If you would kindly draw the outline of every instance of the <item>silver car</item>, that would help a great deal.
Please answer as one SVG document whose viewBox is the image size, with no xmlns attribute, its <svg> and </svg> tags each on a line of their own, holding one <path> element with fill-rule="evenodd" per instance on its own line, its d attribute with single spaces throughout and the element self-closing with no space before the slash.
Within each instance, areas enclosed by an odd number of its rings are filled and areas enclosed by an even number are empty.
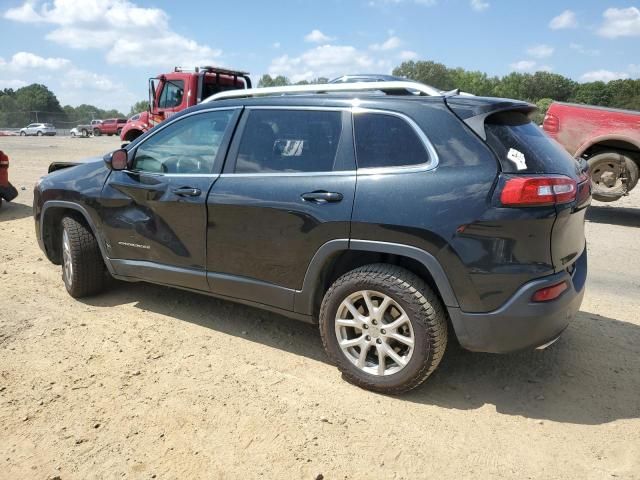
<svg viewBox="0 0 640 480">
<path fill-rule="evenodd" d="M 33 123 L 20 130 L 20 135 L 23 136 L 32 135 L 39 136 L 46 135 L 55 136 L 57 132 L 55 126 L 49 123 Z"/>
</svg>

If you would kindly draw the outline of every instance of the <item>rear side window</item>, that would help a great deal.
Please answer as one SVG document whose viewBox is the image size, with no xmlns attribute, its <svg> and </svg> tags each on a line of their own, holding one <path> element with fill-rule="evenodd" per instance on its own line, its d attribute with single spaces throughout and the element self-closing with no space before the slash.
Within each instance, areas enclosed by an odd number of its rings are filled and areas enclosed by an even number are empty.
<svg viewBox="0 0 640 480">
<path fill-rule="evenodd" d="M 387 114 L 362 112 L 354 115 L 354 125 L 357 162 L 358 168 L 400 167 L 428 163 L 429 157 L 425 146 L 412 126 L 405 120 L 394 115 Z"/>
<path fill-rule="evenodd" d="M 333 170 L 342 131 L 342 113 L 338 111 L 272 110 L 250 110 L 239 147 L 235 169 L 235 173 L 324 172 Z"/>
<path fill-rule="evenodd" d="M 485 130 L 487 138 L 487 142 L 497 155 L 503 171 L 507 173 L 545 173 L 562 174 L 572 176 L 576 174 L 576 162 L 560 145 L 549 138 L 540 127 L 534 124 L 526 114 L 512 111 L 499 113 L 491 116 L 485 121 Z"/>
</svg>

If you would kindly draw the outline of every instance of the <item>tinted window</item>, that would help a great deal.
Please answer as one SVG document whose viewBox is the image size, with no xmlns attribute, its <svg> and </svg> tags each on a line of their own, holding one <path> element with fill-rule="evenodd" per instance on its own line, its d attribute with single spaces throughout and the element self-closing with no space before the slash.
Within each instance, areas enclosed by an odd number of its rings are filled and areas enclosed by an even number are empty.
<svg viewBox="0 0 640 480">
<path fill-rule="evenodd" d="M 426 163 L 429 159 L 426 149 L 413 127 L 404 119 L 392 115 L 375 113 L 358 113 L 354 116 L 357 162 L 358 168 L 370 168 L 407 166 Z"/>
<path fill-rule="evenodd" d="M 305 172 L 321 172 L 333 170 L 335 160 L 342 129 L 342 113 L 337 111 L 251 110 L 240 143 L 235 170 L 238 173 Z"/>
<path fill-rule="evenodd" d="M 135 155 L 134 170 L 158 173 L 171 173 L 194 174 L 210 173 L 225 132 L 233 115 L 233 111 L 227 110 L 192 115 L 177 121 L 152 136 L 138 147 Z"/>
<path fill-rule="evenodd" d="M 487 138 L 487 142 L 497 155 L 504 172 L 539 173 L 553 173 L 575 175 L 576 163 L 572 158 L 560 145 L 553 141 L 544 133 L 542 129 L 533 123 L 526 114 L 519 112 L 503 112 L 490 116 L 485 123 L 485 130 Z"/>
<path fill-rule="evenodd" d="M 161 108 L 171 108 L 180 105 L 182 101 L 184 93 L 184 81 L 180 80 L 176 80 L 165 83 L 164 87 L 162 91 L 158 106 Z"/>
</svg>

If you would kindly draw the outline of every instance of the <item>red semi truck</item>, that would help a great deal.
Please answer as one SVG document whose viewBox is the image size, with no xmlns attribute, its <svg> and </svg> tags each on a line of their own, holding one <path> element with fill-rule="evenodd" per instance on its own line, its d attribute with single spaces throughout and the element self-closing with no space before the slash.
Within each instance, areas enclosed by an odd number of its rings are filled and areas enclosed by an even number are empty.
<svg viewBox="0 0 640 480">
<path fill-rule="evenodd" d="M 237 71 L 207 66 L 205 67 L 197 67 L 193 70 L 187 70 L 177 67 L 171 72 L 149 79 L 149 110 L 137 114 L 130 118 L 122 128 L 120 138 L 124 141 L 131 141 L 164 120 L 176 113 L 199 103 L 203 100 L 212 95 L 225 90 L 251 88 L 251 81 L 247 72 Z"/>
<path fill-rule="evenodd" d="M 574 157 L 582 157 L 588 161 L 591 176 L 593 196 L 596 200 L 608 202 L 614 201 L 629 193 L 638 183 L 640 164 L 640 112 L 627 110 L 554 102 L 548 110 L 543 123 L 544 131 L 555 139 Z"/>
</svg>

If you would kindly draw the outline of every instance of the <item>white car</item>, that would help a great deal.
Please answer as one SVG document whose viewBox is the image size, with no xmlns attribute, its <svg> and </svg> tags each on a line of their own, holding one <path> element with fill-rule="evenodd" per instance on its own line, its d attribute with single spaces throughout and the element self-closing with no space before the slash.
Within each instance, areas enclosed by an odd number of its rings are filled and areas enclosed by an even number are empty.
<svg viewBox="0 0 640 480">
<path fill-rule="evenodd" d="M 33 123 L 20 130 L 20 136 L 25 136 L 32 135 L 39 136 L 46 135 L 55 136 L 57 133 L 56 129 L 53 124 L 47 123 Z"/>
</svg>

